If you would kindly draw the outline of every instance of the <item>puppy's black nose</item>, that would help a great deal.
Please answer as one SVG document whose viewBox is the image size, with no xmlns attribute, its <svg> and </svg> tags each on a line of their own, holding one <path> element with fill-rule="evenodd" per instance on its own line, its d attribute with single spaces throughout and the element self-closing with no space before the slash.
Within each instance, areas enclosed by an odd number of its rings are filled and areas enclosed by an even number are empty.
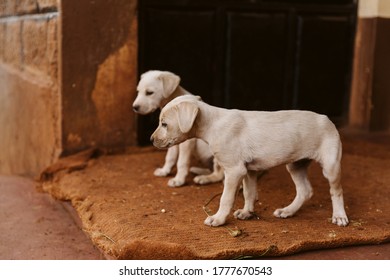
<svg viewBox="0 0 390 280">
<path fill-rule="evenodd" d="M 138 111 L 140 107 L 139 105 L 133 105 L 133 109 L 135 112 L 139 112 Z"/>
</svg>

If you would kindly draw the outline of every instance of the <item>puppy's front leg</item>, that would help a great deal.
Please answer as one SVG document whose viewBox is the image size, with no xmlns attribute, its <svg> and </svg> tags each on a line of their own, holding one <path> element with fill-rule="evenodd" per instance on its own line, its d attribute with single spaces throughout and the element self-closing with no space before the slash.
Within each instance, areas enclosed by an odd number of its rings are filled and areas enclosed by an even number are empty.
<svg viewBox="0 0 390 280">
<path fill-rule="evenodd" d="M 176 163 L 178 156 L 179 150 L 178 146 L 172 146 L 167 150 L 167 154 L 166 154 L 164 166 L 162 168 L 158 168 L 154 171 L 154 175 L 156 176 L 163 177 L 168 176 L 171 171 L 173 167 Z"/>
<path fill-rule="evenodd" d="M 233 206 L 236 192 L 238 186 L 242 181 L 243 178 L 246 174 L 246 170 L 244 166 L 240 166 L 235 168 L 231 168 L 225 171 L 225 176 L 224 187 L 222 195 L 220 201 L 220 205 L 218 210 L 216 214 L 207 218 L 204 223 L 210 226 L 218 226 L 223 225 L 226 221 L 226 219 L 230 212 Z"/>
<path fill-rule="evenodd" d="M 184 185 L 185 181 L 186 178 L 189 172 L 191 157 L 191 155 L 195 147 L 195 143 L 196 139 L 191 139 L 179 144 L 179 155 L 177 163 L 177 172 L 176 176 L 168 181 L 168 185 L 171 187 L 176 187 Z"/>
</svg>

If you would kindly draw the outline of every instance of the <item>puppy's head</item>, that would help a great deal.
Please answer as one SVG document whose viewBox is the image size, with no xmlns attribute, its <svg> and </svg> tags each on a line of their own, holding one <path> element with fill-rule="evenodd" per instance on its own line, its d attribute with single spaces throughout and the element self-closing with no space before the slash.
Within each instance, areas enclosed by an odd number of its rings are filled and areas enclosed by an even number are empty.
<svg viewBox="0 0 390 280">
<path fill-rule="evenodd" d="M 199 110 L 198 102 L 201 98 L 191 95 L 187 95 L 185 96 L 181 96 L 176 98 L 167 104 L 162 110 L 160 114 L 159 123 L 158 127 L 152 135 L 151 140 L 156 148 L 167 148 L 180 143 L 192 137 L 192 132 L 196 118 L 198 114 Z"/>
<path fill-rule="evenodd" d="M 164 71 L 159 71 L 156 70 L 152 71 L 148 71 L 141 75 L 141 78 L 137 86 L 137 90 L 138 94 L 133 104 L 133 109 L 135 112 L 143 115 L 151 113 L 162 106 L 173 92 L 174 92 L 180 82 L 180 77 L 170 72 Z"/>
</svg>

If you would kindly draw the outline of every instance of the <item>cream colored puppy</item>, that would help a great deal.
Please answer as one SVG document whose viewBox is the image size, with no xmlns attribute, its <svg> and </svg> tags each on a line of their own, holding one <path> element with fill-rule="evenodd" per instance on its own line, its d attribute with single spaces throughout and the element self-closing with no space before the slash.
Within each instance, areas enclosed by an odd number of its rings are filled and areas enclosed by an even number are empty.
<svg viewBox="0 0 390 280">
<path fill-rule="evenodd" d="M 342 149 L 340 138 L 337 130 L 332 122 L 326 116 L 307 111 L 292 110 L 271 112 L 253 111 L 229 110 L 211 106 L 201 101 L 199 97 L 191 96 L 184 96 L 177 98 L 166 105 L 161 112 L 160 116 L 159 125 L 151 137 L 154 145 L 159 148 L 166 148 L 194 137 L 202 139 L 208 143 L 213 154 L 225 173 L 224 189 L 221 197 L 219 209 L 215 215 L 208 217 L 205 221 L 205 225 L 216 226 L 223 225 L 232 209 L 237 188 L 243 181 L 245 203 L 243 209 L 237 210 L 234 214 L 235 218 L 246 219 L 252 217 L 257 193 L 256 182 L 256 171 L 265 170 L 278 165 L 287 164 L 287 169 L 296 185 L 296 196 L 291 204 L 274 212 L 277 217 L 286 218 L 295 214 L 300 208 L 312 195 L 312 188 L 307 176 L 307 169 L 312 159 L 319 162 L 323 169 L 323 175 L 329 180 L 333 211 L 332 222 L 340 226 L 345 226 L 349 223 L 344 208 L 342 187 L 340 183 L 341 169 L 340 164 Z"/>
<path fill-rule="evenodd" d="M 180 77 L 168 71 L 159 71 L 156 70 L 143 73 L 137 87 L 138 94 L 133 104 L 133 109 L 136 113 L 144 115 L 149 114 L 162 107 L 177 96 L 192 95 L 179 85 L 180 81 Z M 208 146 L 204 141 L 196 139 L 192 139 L 177 146 L 173 146 L 168 149 L 165 160 L 164 166 L 155 170 L 154 175 L 159 176 L 165 176 L 169 175 L 176 163 L 177 165 L 177 171 L 176 176 L 168 181 L 168 185 L 172 187 L 183 186 L 190 169 L 190 163 L 192 155 L 196 156 L 202 163 L 206 165 L 214 159 Z M 221 181 L 223 178 L 223 172 L 215 161 L 212 174 L 203 174 L 195 177 L 194 181 L 199 184 L 206 184 Z M 190 170 L 197 174 L 205 173 L 205 169 L 193 168 Z"/>
</svg>

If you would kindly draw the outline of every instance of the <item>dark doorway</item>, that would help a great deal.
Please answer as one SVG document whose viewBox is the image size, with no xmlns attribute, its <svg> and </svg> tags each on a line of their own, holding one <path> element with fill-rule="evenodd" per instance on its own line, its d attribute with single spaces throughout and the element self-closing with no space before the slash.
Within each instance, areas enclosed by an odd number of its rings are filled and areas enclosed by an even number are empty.
<svg viewBox="0 0 390 280">
<path fill-rule="evenodd" d="M 273 1 L 267 0 L 190 0 L 186 1 L 172 0 L 140 0 L 139 11 L 139 74 L 151 69 L 172 71 L 182 77 L 182 86 L 194 94 L 200 95 L 208 103 L 221 107 L 254 110 L 304 109 L 326 114 L 337 124 L 341 124 L 346 120 L 349 95 L 357 5 L 356 0 L 324 0 L 320 1 L 294 0 Z M 140 144 L 147 144 L 151 133 L 157 125 L 157 115 L 139 118 L 138 140 Z"/>
</svg>

